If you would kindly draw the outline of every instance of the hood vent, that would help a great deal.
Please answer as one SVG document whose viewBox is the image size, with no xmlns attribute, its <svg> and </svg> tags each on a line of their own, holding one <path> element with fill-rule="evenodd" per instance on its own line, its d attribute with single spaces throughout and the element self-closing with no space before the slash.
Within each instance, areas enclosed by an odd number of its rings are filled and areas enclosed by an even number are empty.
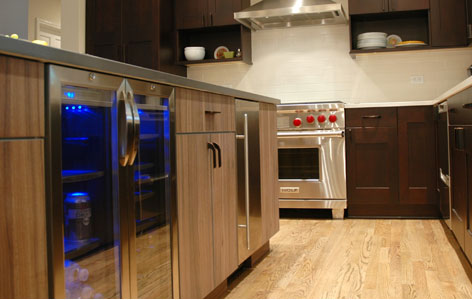
<svg viewBox="0 0 472 300">
<path fill-rule="evenodd" d="M 234 14 L 234 18 L 239 22 L 252 30 L 258 30 L 276 28 L 288 28 L 297 26 L 318 25 L 345 24 L 347 23 L 346 15 L 341 4 L 328 0 L 264 0 L 256 4 Z"/>
</svg>

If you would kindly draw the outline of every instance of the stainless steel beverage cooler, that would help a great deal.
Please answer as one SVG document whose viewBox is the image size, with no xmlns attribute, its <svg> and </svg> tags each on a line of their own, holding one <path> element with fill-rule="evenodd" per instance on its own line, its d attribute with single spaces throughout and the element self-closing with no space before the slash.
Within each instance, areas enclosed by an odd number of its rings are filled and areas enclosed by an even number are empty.
<svg viewBox="0 0 472 300">
<path fill-rule="evenodd" d="M 178 280 L 173 278 L 173 269 L 177 269 L 176 247 L 172 247 L 176 230 L 173 226 L 175 211 L 172 192 L 171 155 L 173 125 L 171 110 L 174 92 L 173 88 L 146 82 L 50 65 L 47 69 L 48 75 L 48 102 L 47 169 L 48 175 L 50 268 L 52 296 L 56 298 L 172 298 L 178 296 Z"/>
</svg>

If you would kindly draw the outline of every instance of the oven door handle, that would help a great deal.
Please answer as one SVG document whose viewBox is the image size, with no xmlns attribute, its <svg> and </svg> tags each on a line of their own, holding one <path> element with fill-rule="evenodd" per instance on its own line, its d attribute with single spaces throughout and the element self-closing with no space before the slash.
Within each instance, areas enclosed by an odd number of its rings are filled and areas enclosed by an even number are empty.
<svg viewBox="0 0 472 300">
<path fill-rule="evenodd" d="M 277 135 L 278 138 L 295 138 L 316 137 L 337 138 L 344 138 L 345 134 L 344 130 L 339 130 L 335 131 L 307 131 L 285 132 L 278 132 Z"/>
</svg>

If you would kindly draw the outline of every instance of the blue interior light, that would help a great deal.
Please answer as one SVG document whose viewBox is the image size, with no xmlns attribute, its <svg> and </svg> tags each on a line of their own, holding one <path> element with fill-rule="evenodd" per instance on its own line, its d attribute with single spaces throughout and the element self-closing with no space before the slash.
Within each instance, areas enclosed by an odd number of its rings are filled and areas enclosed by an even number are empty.
<svg viewBox="0 0 472 300">
<path fill-rule="evenodd" d="M 79 104 L 78 109 L 82 109 L 82 105 L 81 107 Z"/>
<path fill-rule="evenodd" d="M 72 196 L 88 196 L 88 193 L 78 192 L 74 193 L 69 194 Z"/>
<path fill-rule="evenodd" d="M 67 106 L 64 108 L 67 110 L 69 110 L 69 107 Z"/>
<path fill-rule="evenodd" d="M 70 99 L 76 98 L 75 97 L 75 93 L 73 92 L 69 92 L 71 91 L 67 92 L 66 91 L 65 96 Z"/>
<path fill-rule="evenodd" d="M 72 110 L 75 110 L 77 108 L 74 106 L 72 106 Z"/>
</svg>

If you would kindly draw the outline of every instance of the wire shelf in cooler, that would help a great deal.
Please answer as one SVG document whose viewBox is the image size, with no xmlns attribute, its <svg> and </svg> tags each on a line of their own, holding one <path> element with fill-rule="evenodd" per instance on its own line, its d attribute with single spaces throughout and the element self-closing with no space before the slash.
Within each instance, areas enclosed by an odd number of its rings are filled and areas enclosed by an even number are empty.
<svg viewBox="0 0 472 300">
<path fill-rule="evenodd" d="M 65 239 L 64 242 L 64 246 L 65 258 L 68 259 L 74 259 L 78 257 L 82 256 L 96 249 L 100 246 L 100 239 L 98 238 L 91 238 L 91 239 L 80 241 L 76 241 Z"/>
<path fill-rule="evenodd" d="M 155 193 L 152 191 L 151 191 L 145 190 L 147 191 L 135 192 L 134 198 L 136 202 L 142 201 L 153 197 Z"/>
<path fill-rule="evenodd" d="M 71 183 L 85 181 L 96 179 L 104 176 L 104 171 L 90 170 L 63 170 L 62 173 L 62 179 L 63 183 Z"/>
</svg>

